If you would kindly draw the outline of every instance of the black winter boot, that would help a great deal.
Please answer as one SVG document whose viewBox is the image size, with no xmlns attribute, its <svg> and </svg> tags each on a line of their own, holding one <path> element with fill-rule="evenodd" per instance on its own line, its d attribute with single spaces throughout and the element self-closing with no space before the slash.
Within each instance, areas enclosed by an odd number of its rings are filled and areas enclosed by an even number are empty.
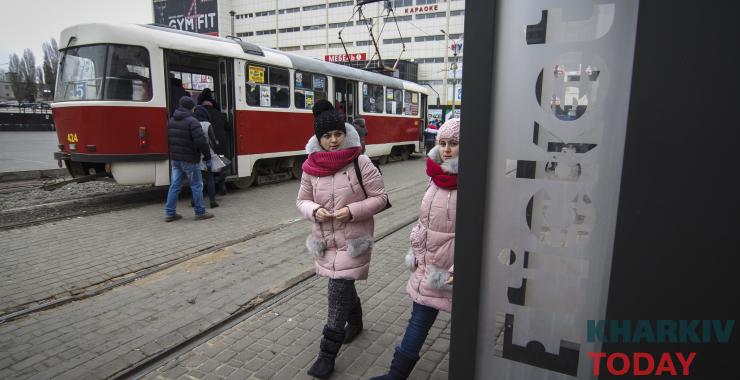
<svg viewBox="0 0 740 380">
<path fill-rule="evenodd" d="M 408 378 L 418 360 L 418 357 L 414 358 L 410 357 L 403 353 L 396 350 L 388 374 L 371 378 L 370 380 L 404 380 Z"/>
<path fill-rule="evenodd" d="M 347 344 L 353 341 L 360 333 L 363 329 L 362 314 L 362 310 L 361 303 L 359 298 L 357 297 L 355 305 L 351 312 L 349 313 L 343 343 Z"/>
<path fill-rule="evenodd" d="M 344 331 L 329 328 L 328 326 L 324 326 L 323 335 L 320 345 L 320 352 L 316 360 L 312 366 L 307 372 L 310 376 L 321 379 L 325 379 L 330 376 L 334 369 L 335 359 L 344 339 Z"/>
</svg>

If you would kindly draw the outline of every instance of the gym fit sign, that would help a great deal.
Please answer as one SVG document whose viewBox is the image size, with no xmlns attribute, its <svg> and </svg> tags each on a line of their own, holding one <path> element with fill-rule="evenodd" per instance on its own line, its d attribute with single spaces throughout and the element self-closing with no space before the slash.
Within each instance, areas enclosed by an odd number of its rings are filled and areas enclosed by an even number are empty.
<svg viewBox="0 0 740 380">
<path fill-rule="evenodd" d="M 637 16 L 637 1 L 530 1 L 504 0 L 499 2 L 495 21 L 494 46 L 495 67 L 489 165 L 488 202 L 486 213 L 487 236 L 484 247 L 477 367 L 477 378 L 542 379 L 593 378 L 593 361 L 587 353 L 600 351 L 600 342 L 587 339 L 587 321 L 604 319 L 608 289 L 626 126 Z"/>
<path fill-rule="evenodd" d="M 192 32 L 217 36 L 218 34 L 217 0 L 153 0 L 154 15 L 154 21 L 156 24 L 165 25 L 175 29 Z"/>
</svg>

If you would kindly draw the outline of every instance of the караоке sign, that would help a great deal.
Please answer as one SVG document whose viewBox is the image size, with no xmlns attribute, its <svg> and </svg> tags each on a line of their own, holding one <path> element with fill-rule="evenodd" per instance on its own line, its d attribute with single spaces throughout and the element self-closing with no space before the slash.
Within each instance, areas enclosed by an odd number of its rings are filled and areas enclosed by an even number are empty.
<svg viewBox="0 0 740 380">
<path fill-rule="evenodd" d="M 404 8 L 403 13 L 404 14 L 416 14 L 434 12 L 438 11 L 439 7 L 438 3 L 432 5 L 416 6 Z"/>
</svg>

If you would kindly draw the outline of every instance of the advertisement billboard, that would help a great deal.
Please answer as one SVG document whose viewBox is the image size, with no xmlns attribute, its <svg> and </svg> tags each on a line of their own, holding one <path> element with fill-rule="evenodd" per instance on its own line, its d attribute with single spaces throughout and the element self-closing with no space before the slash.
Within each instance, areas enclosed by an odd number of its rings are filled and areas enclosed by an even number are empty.
<svg viewBox="0 0 740 380">
<path fill-rule="evenodd" d="M 192 32 L 217 36 L 218 32 L 217 0 L 153 0 L 154 16 L 154 23 L 168 26 L 175 29 Z"/>
</svg>

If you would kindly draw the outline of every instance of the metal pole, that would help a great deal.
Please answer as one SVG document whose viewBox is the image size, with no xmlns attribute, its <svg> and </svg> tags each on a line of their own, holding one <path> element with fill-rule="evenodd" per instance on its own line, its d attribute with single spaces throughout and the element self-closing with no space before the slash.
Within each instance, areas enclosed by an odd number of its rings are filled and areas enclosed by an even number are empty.
<svg viewBox="0 0 740 380">
<path fill-rule="evenodd" d="M 443 83 L 443 92 L 445 95 L 445 105 L 449 105 L 449 99 L 447 96 L 450 63 L 449 60 L 449 48 L 451 39 L 448 33 L 450 25 L 451 0 L 448 0 L 446 10 L 445 28 L 446 29 L 442 30 L 445 37 L 445 46 L 444 67 L 445 69 Z M 453 102 L 454 100 L 454 88 L 453 90 Z M 442 118 L 444 121 L 444 112 Z"/>
<path fill-rule="evenodd" d="M 234 21 L 236 12 L 232 10 L 229 13 L 231 17 L 231 31 L 230 35 L 233 36 L 234 36 Z"/>
<path fill-rule="evenodd" d="M 455 48 L 453 56 L 453 61 L 450 67 L 452 70 L 452 116 L 453 118 L 455 114 L 456 100 L 456 77 L 457 61 L 456 56 L 457 58 L 457 52 Z"/>
<path fill-rule="evenodd" d="M 328 55 L 329 53 L 329 4 L 329 0 L 326 0 L 325 3 L 326 8 L 325 15 L 325 54 Z"/>
</svg>

